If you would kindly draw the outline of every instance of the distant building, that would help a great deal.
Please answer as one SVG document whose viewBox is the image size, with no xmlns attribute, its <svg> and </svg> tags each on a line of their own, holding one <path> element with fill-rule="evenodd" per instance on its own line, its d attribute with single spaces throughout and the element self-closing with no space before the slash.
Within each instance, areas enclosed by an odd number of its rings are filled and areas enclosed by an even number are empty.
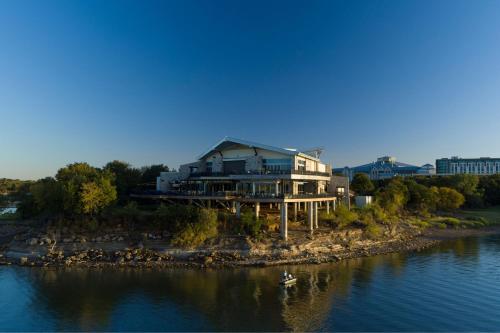
<svg viewBox="0 0 500 333">
<path fill-rule="evenodd" d="M 337 174 L 341 174 L 348 177 L 352 180 L 355 174 L 360 173 L 367 174 L 372 180 L 387 179 L 396 176 L 434 175 L 437 172 L 432 164 L 426 164 L 422 166 L 417 166 L 399 162 L 397 162 L 395 157 L 388 156 L 384 156 L 377 159 L 378 161 L 367 164 L 354 167 L 334 168 L 333 172 Z"/>
<path fill-rule="evenodd" d="M 481 175 L 489 175 L 496 174 L 500 173 L 500 158 L 481 157 L 479 158 L 461 158 L 454 156 L 455 157 L 436 159 L 436 170 L 438 175 L 470 174 Z"/>
</svg>

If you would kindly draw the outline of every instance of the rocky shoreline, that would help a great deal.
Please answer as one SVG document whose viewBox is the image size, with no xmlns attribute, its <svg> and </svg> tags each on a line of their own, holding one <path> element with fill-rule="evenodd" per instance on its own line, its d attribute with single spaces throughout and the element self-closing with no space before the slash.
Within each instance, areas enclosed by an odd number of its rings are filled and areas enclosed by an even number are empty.
<svg viewBox="0 0 500 333">
<path fill-rule="evenodd" d="M 0 265 L 15 265 L 41 267 L 77 266 L 88 267 L 186 267 L 209 268 L 249 266 L 265 266 L 291 264 L 315 264 L 388 253 L 420 250 L 439 243 L 439 239 L 426 236 L 419 231 L 413 229 L 401 231 L 396 235 L 377 240 L 366 239 L 361 230 L 349 230 L 341 232 L 333 232 L 327 229 L 318 232 L 312 237 L 298 237 L 294 240 L 285 243 L 275 238 L 257 242 L 245 237 L 225 237 L 205 246 L 195 249 L 183 249 L 170 247 L 161 234 L 148 233 L 143 236 L 144 240 L 133 244 L 126 232 L 117 232 L 95 237 L 88 237 L 81 235 L 73 236 L 57 234 L 44 234 L 22 233 L 14 235 L 10 242 L 4 244 L 0 252 Z"/>
<path fill-rule="evenodd" d="M 135 267 L 142 268 L 165 267 L 185 267 L 208 268 L 254 266 L 266 266 L 292 264 L 316 264 L 396 252 L 418 251 L 435 245 L 444 240 L 475 235 L 500 233 L 500 227 L 491 227 L 480 229 L 448 229 L 444 230 L 428 229 L 423 232 L 414 228 L 407 228 L 391 233 L 387 230 L 381 239 L 373 240 L 366 238 L 362 231 L 358 229 L 334 232 L 327 228 L 318 230 L 313 236 L 305 236 L 302 232 L 287 242 L 280 241 L 277 237 L 268 236 L 265 240 L 257 242 L 243 236 L 230 236 L 222 237 L 205 246 L 194 249 L 184 249 L 171 247 L 165 233 L 142 233 L 140 241 L 133 241 L 131 235 L 122 230 L 117 230 L 97 236 L 77 235 L 66 232 L 35 233 L 31 230 L 25 228 L 17 233 L 12 233 L 10 239 L 0 247 L 0 265 L 15 265 L 39 267 L 79 266 L 84 267 Z"/>
</svg>

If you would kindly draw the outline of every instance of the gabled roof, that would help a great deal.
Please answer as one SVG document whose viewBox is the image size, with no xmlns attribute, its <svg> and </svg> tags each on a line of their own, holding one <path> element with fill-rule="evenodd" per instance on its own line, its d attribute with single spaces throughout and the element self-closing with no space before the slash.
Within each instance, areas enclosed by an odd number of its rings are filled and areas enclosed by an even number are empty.
<svg viewBox="0 0 500 333">
<path fill-rule="evenodd" d="M 293 156 L 297 155 L 298 156 L 305 157 L 319 162 L 319 159 L 294 149 L 288 149 L 271 146 L 249 141 L 236 138 L 228 137 L 224 137 L 223 139 L 199 156 L 198 157 L 199 160 L 204 158 L 213 153 L 221 150 L 231 146 L 232 145 L 237 144 L 249 147 L 272 151 L 286 155 Z"/>
</svg>

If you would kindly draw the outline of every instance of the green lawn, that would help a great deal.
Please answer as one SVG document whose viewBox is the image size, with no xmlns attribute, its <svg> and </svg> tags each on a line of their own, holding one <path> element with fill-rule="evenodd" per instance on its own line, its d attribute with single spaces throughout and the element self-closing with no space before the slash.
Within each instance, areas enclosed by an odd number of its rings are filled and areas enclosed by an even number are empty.
<svg viewBox="0 0 500 333">
<path fill-rule="evenodd" d="M 476 218 L 481 217 L 485 219 L 491 224 L 500 224 L 500 206 L 496 206 L 492 207 L 483 209 L 477 209 L 461 210 L 459 214 L 465 218 Z"/>
</svg>

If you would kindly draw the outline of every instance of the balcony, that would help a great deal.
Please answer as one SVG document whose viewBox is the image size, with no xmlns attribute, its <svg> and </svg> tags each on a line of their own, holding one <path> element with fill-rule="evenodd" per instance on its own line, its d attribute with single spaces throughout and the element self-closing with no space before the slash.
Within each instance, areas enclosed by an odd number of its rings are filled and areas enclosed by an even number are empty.
<svg viewBox="0 0 500 333">
<path fill-rule="evenodd" d="M 329 177 L 332 175 L 327 172 L 312 171 L 300 170 L 295 169 L 293 170 L 265 170 L 259 171 L 237 172 L 196 172 L 190 173 L 190 177 L 226 177 L 232 175 L 293 175 L 291 174 L 300 175 L 305 175 L 318 176 Z"/>
</svg>

